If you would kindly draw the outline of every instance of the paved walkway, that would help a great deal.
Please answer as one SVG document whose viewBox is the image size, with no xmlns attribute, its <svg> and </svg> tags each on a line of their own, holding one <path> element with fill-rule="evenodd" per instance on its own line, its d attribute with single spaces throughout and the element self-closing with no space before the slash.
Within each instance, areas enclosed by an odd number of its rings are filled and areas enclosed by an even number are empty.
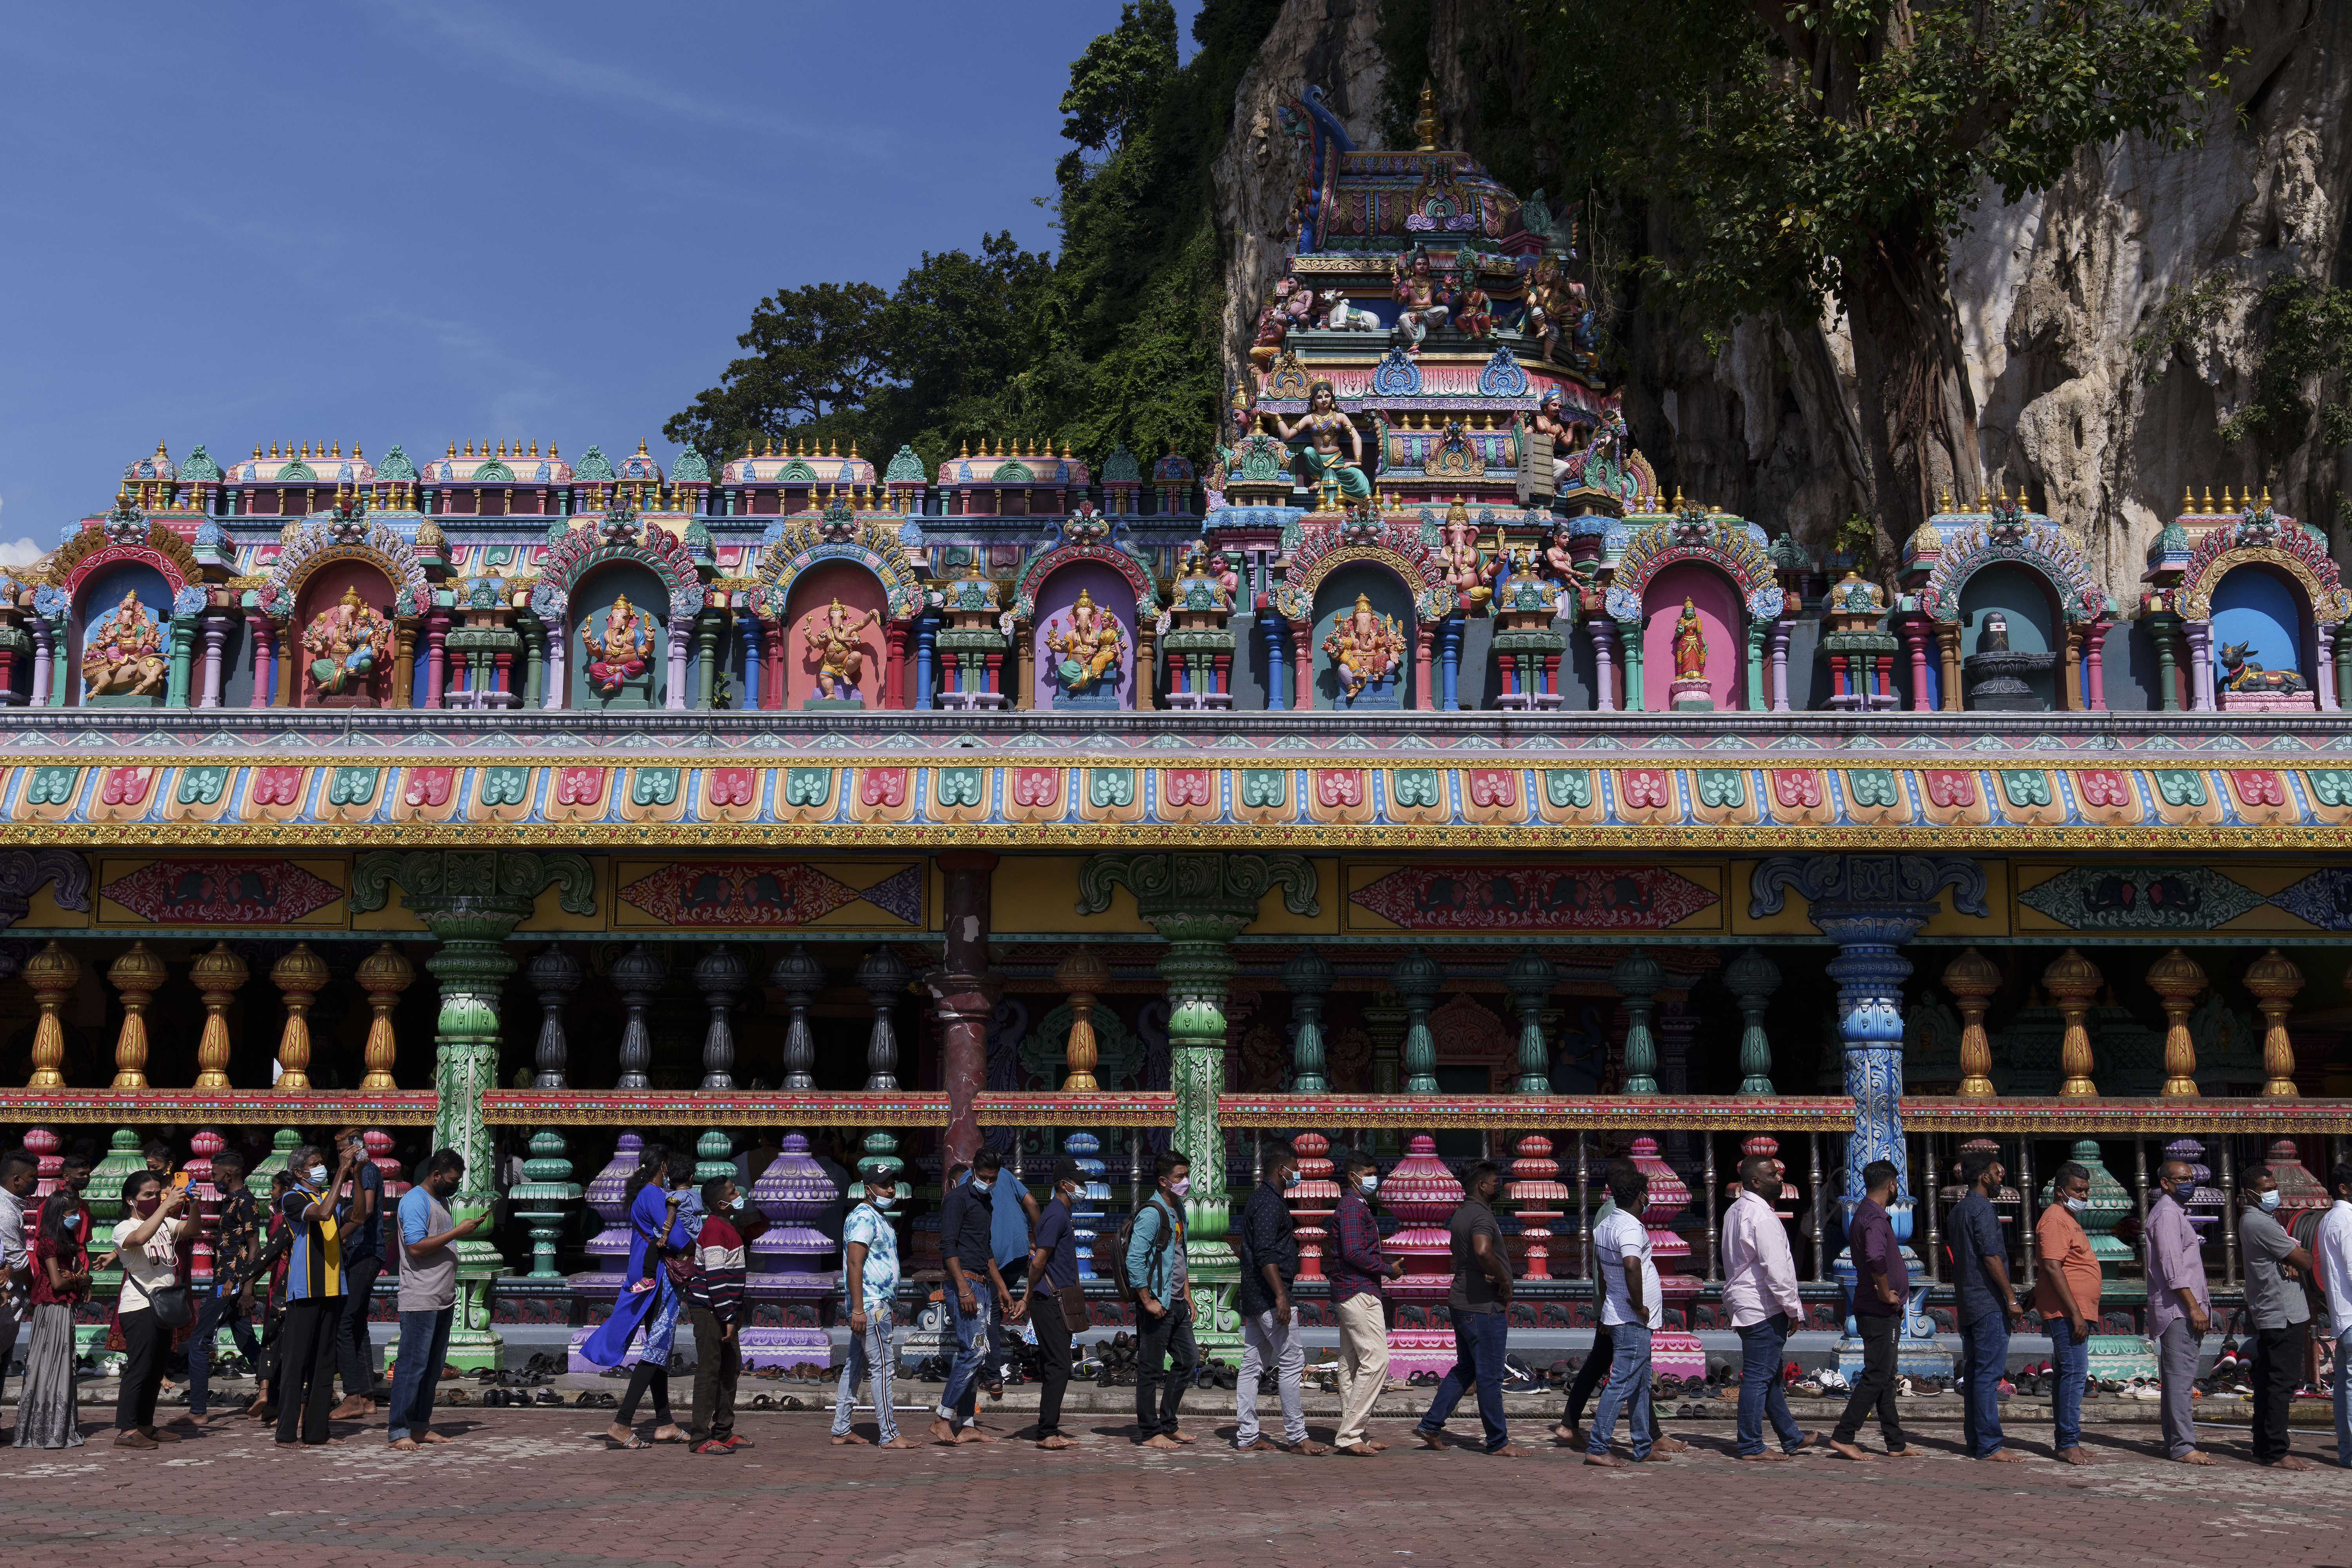
<svg viewBox="0 0 2352 1568">
<path fill-rule="evenodd" d="M 390 1451 L 375 1426 L 339 1425 L 341 1445 L 282 1451 L 239 1422 L 155 1453 L 118 1452 L 101 1426 L 88 1447 L 51 1453 L 0 1448 L 0 1524 L 17 1560 L 55 1568 L 115 1568 L 132 1563 L 267 1564 L 267 1568 L 413 1568 L 509 1563 L 538 1568 L 769 1568 L 777 1563 L 929 1568 L 942 1562 L 1133 1563 L 1140 1568 L 1292 1563 L 1772 1567 L 1862 1560 L 1919 1565 L 2217 1562 L 2232 1568 L 2352 1563 L 2352 1475 L 2326 1465 L 2298 1475 L 2256 1468 L 2243 1457 L 2242 1431 L 2209 1435 L 2220 1464 L 2200 1470 L 2152 1459 L 2139 1441 L 2091 1434 L 2101 1468 L 1976 1464 L 1957 1457 L 1956 1427 L 1922 1427 L 1927 1461 L 1855 1466 L 1822 1455 L 1783 1465 L 1740 1464 L 1713 1424 L 1689 1428 L 1695 1450 L 1659 1468 L 1591 1469 L 1523 1426 L 1539 1451 L 1518 1462 L 1407 1449 L 1403 1422 L 1380 1423 L 1374 1435 L 1397 1445 L 1375 1461 L 1234 1453 L 1206 1409 L 1187 1424 L 1201 1442 L 1181 1455 L 1136 1450 L 1107 1419 L 1083 1422 L 1084 1447 L 1053 1455 L 1013 1442 L 889 1453 L 829 1447 L 822 1416 L 756 1413 L 740 1423 L 756 1446 L 730 1458 L 696 1458 L 680 1447 L 607 1452 L 592 1417 L 570 1411 L 452 1411 L 439 1426 L 460 1441 L 412 1455 Z M 2298 1433 L 2296 1451 L 2318 1463 L 2332 1444 Z"/>
</svg>

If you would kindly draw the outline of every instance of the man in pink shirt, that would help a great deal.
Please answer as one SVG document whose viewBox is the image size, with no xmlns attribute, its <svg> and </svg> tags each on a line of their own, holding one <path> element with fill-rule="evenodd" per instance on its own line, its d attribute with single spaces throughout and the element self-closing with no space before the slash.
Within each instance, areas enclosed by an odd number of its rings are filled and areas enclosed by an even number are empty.
<svg viewBox="0 0 2352 1568">
<path fill-rule="evenodd" d="M 1778 1461 L 1794 1455 L 1805 1446 L 1804 1435 L 1789 1410 L 1782 1382 L 1782 1352 L 1793 1324 L 1803 1321 L 1792 1256 L 1784 1228 L 1770 1202 L 1782 1189 L 1782 1165 L 1769 1156 L 1753 1155 L 1739 1166 L 1741 1191 L 1724 1218 L 1722 1242 L 1726 1282 L 1722 1298 L 1743 1343 L 1743 1359 L 1738 1419 L 1738 1454 L 1742 1460 Z M 1766 1450 L 1761 1426 L 1768 1413 L 1781 1444 L 1780 1452 Z"/>
</svg>

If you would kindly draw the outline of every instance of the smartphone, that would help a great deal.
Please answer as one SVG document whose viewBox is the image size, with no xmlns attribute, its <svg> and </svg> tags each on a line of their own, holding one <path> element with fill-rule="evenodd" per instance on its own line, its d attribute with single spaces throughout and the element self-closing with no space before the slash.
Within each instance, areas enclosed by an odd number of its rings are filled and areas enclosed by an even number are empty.
<svg viewBox="0 0 2352 1568">
<path fill-rule="evenodd" d="M 175 1188 L 183 1188 L 188 1185 L 191 1178 L 190 1173 L 187 1170 L 184 1169 L 174 1173 L 171 1184 Z"/>
</svg>

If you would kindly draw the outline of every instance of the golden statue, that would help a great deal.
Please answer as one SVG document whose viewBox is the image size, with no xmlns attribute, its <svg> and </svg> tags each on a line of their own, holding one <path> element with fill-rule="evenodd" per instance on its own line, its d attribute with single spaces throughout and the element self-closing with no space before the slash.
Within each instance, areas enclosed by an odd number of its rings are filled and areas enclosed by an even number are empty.
<svg viewBox="0 0 2352 1568">
<path fill-rule="evenodd" d="M 364 695 L 376 669 L 389 654 L 389 626 L 380 614 L 362 601 L 355 588 L 347 588 L 338 603 L 312 618 L 301 639 L 315 689 L 322 696 Z"/>
<path fill-rule="evenodd" d="M 96 623 L 83 647 L 82 669 L 86 697 L 161 695 L 169 668 L 162 653 L 160 621 L 154 612 L 141 604 L 135 591 L 127 591 L 118 605 Z"/>
<path fill-rule="evenodd" d="M 1322 645 L 1324 652 L 1334 659 L 1345 700 L 1352 702 L 1369 683 L 1392 678 L 1400 668 L 1403 650 L 1403 633 L 1393 616 L 1384 616 L 1372 610 L 1368 595 L 1360 593 L 1353 610 L 1338 620 Z"/>
<path fill-rule="evenodd" d="M 816 659 L 819 697 L 834 700 L 863 700 L 859 690 L 866 654 L 857 634 L 866 627 L 879 625 L 879 612 L 868 610 L 861 619 L 835 597 L 827 607 L 812 612 L 802 622 L 802 633 L 808 653 Z"/>
<path fill-rule="evenodd" d="M 589 682 L 606 699 L 618 695 L 624 683 L 645 674 L 652 639 L 645 615 L 619 595 L 606 612 L 601 635 L 592 621 L 582 625 Z"/>
<path fill-rule="evenodd" d="M 1097 606 L 1083 587 L 1070 613 L 1071 618 L 1066 631 L 1058 617 L 1049 623 L 1043 639 L 1047 649 L 1058 658 L 1055 671 L 1066 693 L 1075 696 L 1098 693 L 1107 674 L 1114 675 L 1127 647 L 1124 629 L 1116 616 Z"/>
</svg>

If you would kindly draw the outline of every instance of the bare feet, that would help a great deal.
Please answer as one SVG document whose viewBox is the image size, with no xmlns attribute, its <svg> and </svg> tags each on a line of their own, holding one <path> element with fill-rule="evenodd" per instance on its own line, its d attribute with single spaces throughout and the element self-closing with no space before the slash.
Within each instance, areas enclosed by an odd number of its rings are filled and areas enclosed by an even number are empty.
<svg viewBox="0 0 2352 1568">
<path fill-rule="evenodd" d="M 1388 1445 L 1376 1441 L 1367 1439 L 1361 1446 L 1370 1449 L 1375 1454 L 1386 1451 Z"/>
<path fill-rule="evenodd" d="M 454 1442 L 454 1438 L 427 1428 L 416 1434 L 416 1440 L 424 1444 L 432 1445 L 448 1444 Z"/>
<path fill-rule="evenodd" d="M 2268 1468 L 2284 1470 L 2307 1470 L 2315 1468 L 2307 1462 L 2292 1455 L 2285 1455 L 2266 1463 Z"/>
<path fill-rule="evenodd" d="M 1836 1441 L 1832 1438 L 1822 1437 L 1817 1433 L 1817 1437 L 1840 1456 L 1849 1460 L 1860 1462 L 1874 1462 L 1877 1457 L 1853 1444 Z"/>
<path fill-rule="evenodd" d="M 2212 1466 L 2215 1462 L 2211 1457 L 2200 1450 L 2194 1449 L 2175 1458 L 2176 1462 L 2201 1466 Z"/>
<path fill-rule="evenodd" d="M 1164 1434 L 1159 1434 L 1147 1440 L 1140 1446 L 1168 1451 L 1178 1451 L 1181 1446 L 1174 1439 Z"/>
<path fill-rule="evenodd" d="M 1690 1446 L 1686 1441 L 1662 1436 L 1653 1441 L 1652 1453 L 1676 1454 L 1687 1451 Z"/>
<path fill-rule="evenodd" d="M 1581 1445 L 1582 1437 L 1580 1427 L 1565 1422 L 1556 1424 L 1551 1430 L 1554 1440 L 1558 1443 L 1573 1447 Z"/>
<path fill-rule="evenodd" d="M 1280 1445 L 1284 1451 L 1297 1455 L 1310 1457 L 1319 1456 L 1328 1452 L 1328 1447 L 1315 1442 L 1310 1439 L 1303 1439 L 1297 1443 Z"/>
<path fill-rule="evenodd" d="M 1275 1451 L 1280 1446 L 1274 1440 L 1265 1436 L 1261 1436 L 1249 1444 L 1235 1444 L 1236 1451 L 1245 1452 L 1252 1451 Z"/>
<path fill-rule="evenodd" d="M 1179 1446 L 1189 1446 L 1197 1442 L 1197 1438 L 1180 1430 L 1171 1435 Z"/>
<path fill-rule="evenodd" d="M 1443 1451 L 1446 1446 L 1442 1436 L 1438 1434 L 1416 1428 L 1412 1435 L 1416 1442 L 1424 1448 L 1434 1451 Z"/>
<path fill-rule="evenodd" d="M 870 1446 L 870 1441 L 853 1432 L 830 1436 L 830 1443 L 835 1446 Z"/>
<path fill-rule="evenodd" d="M 1503 1447 L 1486 1451 L 1489 1457 L 1495 1457 L 1514 1458 L 1526 1457 L 1528 1451 L 1507 1442 Z"/>
<path fill-rule="evenodd" d="M 1919 1448 L 1915 1445 L 1907 1445 L 1902 1447 L 1887 1449 L 1885 1458 L 1898 1459 L 1920 1459 L 1927 1457 L 1926 1451 Z"/>
<path fill-rule="evenodd" d="M 354 1395 L 345 1399 L 330 1412 L 330 1420 L 345 1420 L 362 1418 L 373 1414 L 373 1402 L 362 1395 Z"/>
<path fill-rule="evenodd" d="M 992 1443 L 998 1439 L 982 1431 L 976 1425 L 962 1429 L 957 1433 L 953 1440 L 958 1445 Z"/>
<path fill-rule="evenodd" d="M 1979 1457 L 1979 1462 L 2023 1462 L 2024 1455 L 2004 1447 Z"/>
<path fill-rule="evenodd" d="M 1586 1465 L 1606 1468 L 1622 1468 L 1625 1462 L 1612 1454 L 1597 1455 L 1587 1452 L 1583 1461 Z"/>
<path fill-rule="evenodd" d="M 1736 1456 L 1744 1462 L 1785 1462 L 1791 1457 L 1787 1454 L 1777 1450 L 1765 1449 L 1752 1454 L 1743 1454 Z"/>
<path fill-rule="evenodd" d="M 1374 1457 L 1374 1450 L 1369 1443 L 1338 1444 L 1333 1451 L 1339 1454 L 1349 1457 Z"/>
<path fill-rule="evenodd" d="M 2087 1467 L 2095 1463 L 2082 1447 L 2076 1446 L 2056 1451 L 2053 1457 L 2061 1462 L 2071 1465 Z"/>
<path fill-rule="evenodd" d="M 953 1445 L 957 1440 L 956 1429 L 949 1423 L 936 1417 L 929 1423 L 929 1433 L 933 1442 L 943 1445 Z"/>
<path fill-rule="evenodd" d="M 1034 1446 L 1039 1448 L 1053 1450 L 1067 1449 L 1078 1446 L 1076 1440 L 1063 1435 L 1057 1434 L 1035 1440 Z"/>
<path fill-rule="evenodd" d="M 1671 1462 L 1670 1457 L 1654 1445 L 1649 1453 L 1637 1458 L 1634 1462 L 1644 1464 L 1654 1464 Z"/>
<path fill-rule="evenodd" d="M 404 1436 L 392 1441 L 388 1446 L 394 1449 L 404 1451 L 420 1451 L 422 1446 L 412 1438 Z"/>
<path fill-rule="evenodd" d="M 921 1446 L 901 1435 L 877 1445 L 880 1449 L 913 1449 Z"/>
</svg>

